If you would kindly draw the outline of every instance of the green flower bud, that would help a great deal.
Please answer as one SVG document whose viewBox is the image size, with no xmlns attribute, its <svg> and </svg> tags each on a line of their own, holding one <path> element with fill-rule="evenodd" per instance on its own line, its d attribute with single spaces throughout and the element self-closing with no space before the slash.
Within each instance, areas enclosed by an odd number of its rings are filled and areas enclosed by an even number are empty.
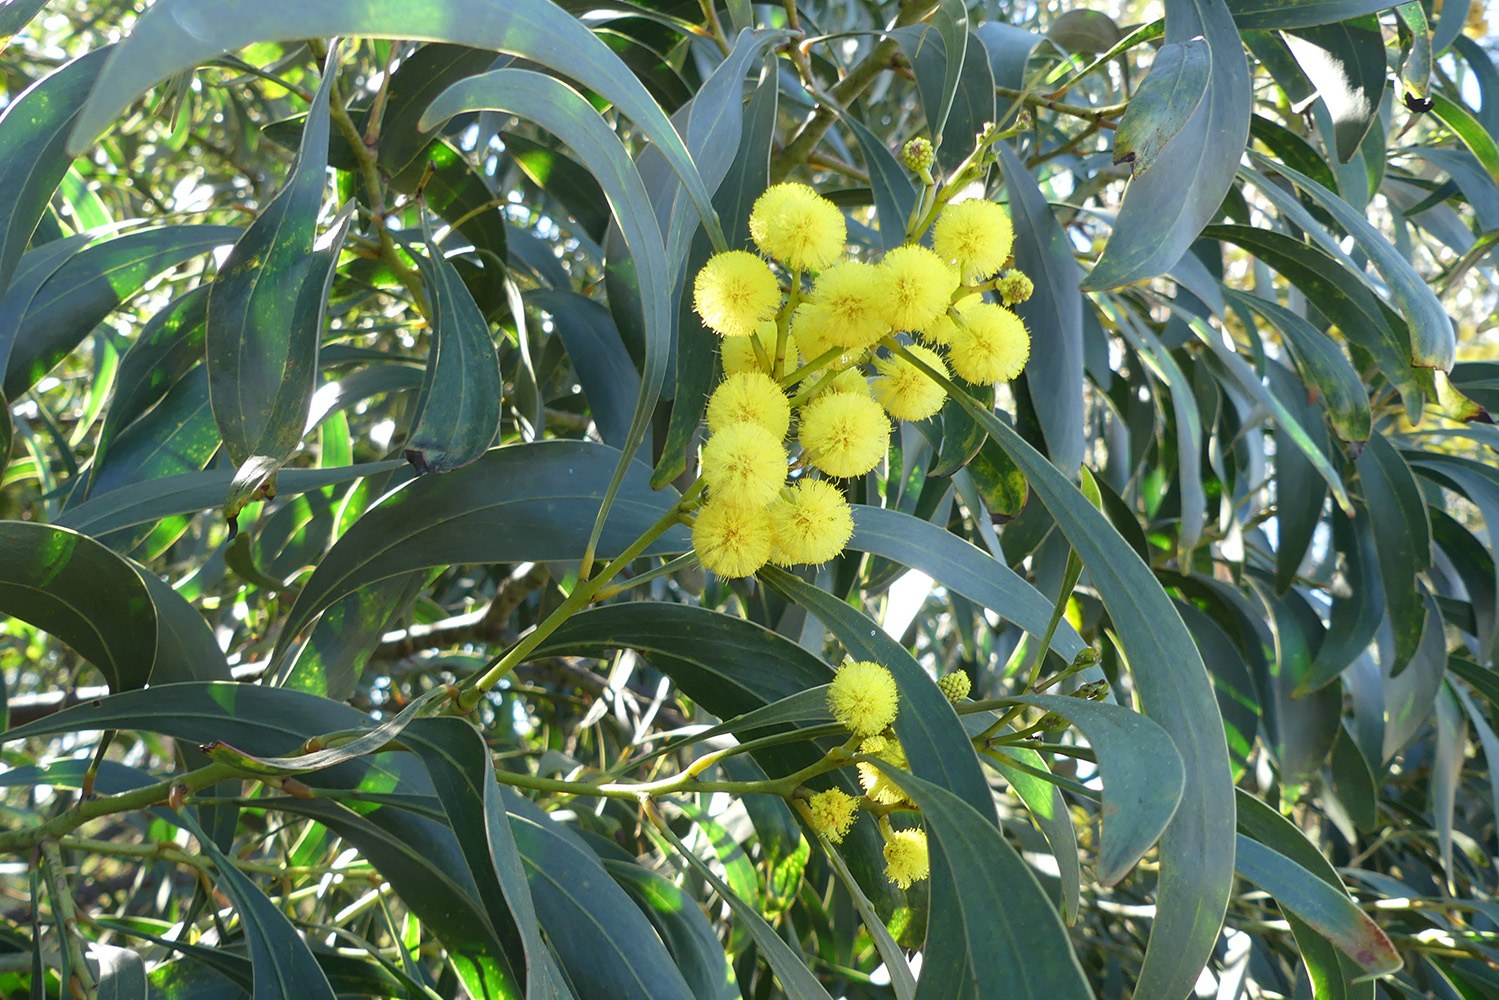
<svg viewBox="0 0 1499 1000">
<path fill-rule="evenodd" d="M 924 138 L 915 138 L 906 143 L 902 151 L 902 159 L 906 166 L 914 173 L 925 175 L 932 167 L 935 157 L 934 149 L 931 142 Z"/>
</svg>

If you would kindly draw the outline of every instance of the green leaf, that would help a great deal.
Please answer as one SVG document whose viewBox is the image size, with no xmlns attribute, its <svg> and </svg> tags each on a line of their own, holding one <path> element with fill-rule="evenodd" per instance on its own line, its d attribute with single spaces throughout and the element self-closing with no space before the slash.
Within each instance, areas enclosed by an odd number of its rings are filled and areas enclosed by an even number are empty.
<svg viewBox="0 0 1499 1000">
<path fill-rule="evenodd" d="M 89 484 L 91 495 L 100 497 L 130 485 L 198 472 L 208 465 L 220 447 L 220 439 L 210 406 L 208 372 L 200 366 L 172 386 L 160 402 L 119 434 L 101 460 L 96 457 Z"/>
<path fill-rule="evenodd" d="M 1077 290 L 1082 277 L 1066 235 L 1038 184 L 1007 143 L 999 143 L 998 150 L 1016 230 L 1015 267 L 1031 278 L 1035 289 L 1030 299 L 1013 307 L 1031 331 L 1046 331 L 1033 339 L 1025 376 L 1049 457 L 1068 476 L 1080 466 L 1085 448 L 1084 436 L 1083 297 Z"/>
<path fill-rule="evenodd" d="M 142 686 L 148 682 L 157 655 L 158 627 L 156 613 L 144 581 L 129 564 L 92 538 L 56 526 L 20 521 L 4 521 L 0 523 L 0 550 L 7 554 L 0 566 L 0 610 L 39 627 L 66 643 L 101 671 L 113 692 Z"/>
<path fill-rule="evenodd" d="M 597 302 L 575 292 L 547 290 L 533 293 L 527 298 L 530 304 L 552 316 L 554 330 L 562 339 L 589 404 L 589 411 L 604 442 L 614 447 L 626 446 L 634 409 L 639 398 L 641 377 L 630 358 L 608 309 Z"/>
<path fill-rule="evenodd" d="M 432 345 L 414 427 L 405 446 L 406 456 L 420 474 L 447 472 L 477 460 L 489 447 L 499 431 L 502 388 L 499 366 L 490 327 L 456 271 L 433 242 L 428 231 L 428 254 L 418 256 L 431 309 Z"/>
<path fill-rule="evenodd" d="M 165 477 L 127 485 L 64 511 L 56 520 L 57 524 L 89 535 L 100 536 L 142 524 L 150 524 L 174 516 L 200 513 L 220 505 L 234 474 L 230 469 L 212 469 L 205 471 Z M 404 464 L 397 459 L 328 469 L 300 469 L 283 471 L 278 478 L 278 494 L 284 497 L 397 469 Z"/>
<path fill-rule="evenodd" d="M 1358 150 L 1379 112 L 1386 83 L 1385 46 L 1376 17 L 1365 16 L 1324 25 L 1303 27 L 1286 33 L 1284 38 L 1301 69 L 1316 88 L 1332 117 L 1336 153 L 1339 160 L 1346 164 Z"/>
<path fill-rule="evenodd" d="M 1066 799 L 1057 784 L 1047 780 L 1042 775 L 1051 769 L 1046 759 L 1036 751 L 1019 744 L 1005 747 L 1004 756 L 992 755 L 988 763 L 1003 775 L 1013 791 L 1024 803 L 1033 821 L 1047 839 L 1058 867 L 1058 877 L 1062 886 L 1060 911 L 1064 924 L 1074 925 L 1080 913 L 1081 874 L 1076 833 Z M 1027 770 L 1004 762 L 1008 756 L 1031 769 Z"/>
<path fill-rule="evenodd" d="M 1227 6 L 1241 28 L 1283 29 L 1327 24 L 1381 11 L 1395 5 L 1391 0 L 1228 0 Z"/>
<path fill-rule="evenodd" d="M 18 398 L 45 376 L 120 304 L 138 292 L 156 274 L 233 240 L 241 231 L 228 226 L 182 225 L 139 231 L 86 246 L 39 274 L 40 282 L 24 283 L 25 259 L 0 307 L 0 352 L 8 352 L 3 389 L 8 398 Z M 48 244 L 29 255 L 50 255 L 57 244 Z"/>
<path fill-rule="evenodd" d="M 1370 515 L 1371 531 L 1395 645 L 1392 673 L 1399 674 L 1414 655 L 1422 635 L 1424 615 L 1421 595 L 1415 584 L 1417 575 L 1431 565 L 1431 531 L 1423 495 L 1410 467 L 1382 433 L 1375 432 L 1356 462 L 1365 503 Z"/>
<path fill-rule="evenodd" d="M 668 879 L 636 864 L 606 859 L 602 863 L 606 871 L 626 892 L 647 917 L 667 947 L 696 1000 L 740 1000 L 741 996 L 732 968 L 727 962 L 720 942 L 697 901 Z"/>
<path fill-rule="evenodd" d="M 1499 143 L 1486 130 L 1473 114 L 1438 90 L 1429 96 L 1433 103 L 1432 114 L 1453 131 L 1468 149 L 1477 159 L 1492 178 L 1499 181 Z"/>
<path fill-rule="evenodd" d="M 10 0 L 0 11 L 0 43 L 4 42 L 24 28 L 46 4 L 49 0 Z M 0 281 L 2 287 L 4 281 Z"/>
<path fill-rule="evenodd" d="M 603 445 L 572 441 L 548 441 L 495 449 L 471 465 L 440 477 L 421 477 L 390 494 L 358 520 L 327 554 L 295 600 L 278 642 L 276 657 L 283 655 L 292 641 L 325 607 L 364 586 L 418 569 L 462 563 L 579 560 L 620 453 Z M 608 521 L 599 553 L 605 555 L 623 550 L 666 512 L 677 498 L 674 491 L 652 492 L 647 481 L 648 468 L 629 462 L 623 488 Z M 675 527 L 648 549 L 648 553 L 682 552 L 690 545 L 685 529 Z"/>
<path fill-rule="evenodd" d="M 1147 714 L 1171 734 L 1188 768 L 1183 801 L 1161 842 L 1162 867 L 1157 900 L 1158 912 L 1136 990 L 1142 996 L 1187 995 L 1217 938 L 1232 884 L 1233 845 L 1226 828 L 1232 821 L 1232 778 L 1222 723 L 1206 668 L 1185 626 L 1148 568 L 1096 508 L 1056 469 L 992 413 L 963 394 L 957 396 L 968 411 L 1012 457 L 1083 562 L 1114 623 Z"/>
<path fill-rule="evenodd" d="M 230 460 L 238 469 L 225 510 L 230 519 L 267 483 L 300 442 L 308 417 L 315 384 L 326 288 L 338 249 L 336 240 L 331 252 L 314 253 L 318 214 L 323 200 L 329 127 L 329 99 L 338 61 L 336 45 L 329 56 L 303 132 L 301 147 L 284 184 L 230 251 L 209 291 L 206 319 L 206 361 L 214 416 Z"/>
<path fill-rule="evenodd" d="M 1402 80 L 1407 90 L 1419 98 L 1427 97 L 1432 69 L 1432 45 L 1431 32 L 1425 10 L 1420 0 L 1409 0 L 1394 6 L 1397 16 L 1410 35 L 1410 46 L 1400 68 Z"/>
<path fill-rule="evenodd" d="M 290 996 L 334 1000 L 333 990 L 305 941 L 282 912 L 203 832 L 188 812 L 180 813 L 185 824 L 192 830 L 203 852 L 211 858 L 218 873 L 218 882 L 236 906 L 249 947 L 254 975 L 253 1000 L 276 1000 Z"/>
<path fill-rule="evenodd" d="M 1206 96 L 1209 88 L 1212 59 L 1207 41 L 1201 36 L 1182 42 L 1168 42 L 1159 49 L 1147 75 L 1132 97 L 1115 133 L 1113 155 L 1115 164 L 1129 163 L 1133 174 L 1140 175 L 1151 169 L 1160 153 L 1186 126 Z"/>
<path fill-rule="evenodd" d="M 104 46 L 68 63 L 34 83 L 11 100 L 0 117 L 0 190 L 7 192 L 0 204 L 0 294 L 8 288 L 12 274 L 73 159 L 65 149 L 68 132 L 111 48 Z M 46 1 L 23 0 L 0 9 L 0 43 L 24 25 Z"/>
<path fill-rule="evenodd" d="M 138 953 L 129 949 L 91 942 L 87 948 L 96 965 L 97 1000 L 146 1000 L 148 985 L 144 961 Z"/>
<path fill-rule="evenodd" d="M 1391 296 L 1410 325 L 1411 343 L 1411 363 L 1419 367 L 1432 367 L 1450 370 L 1455 360 L 1455 334 L 1448 314 L 1428 284 L 1384 234 L 1373 227 L 1362 214 L 1318 182 L 1285 164 L 1278 164 L 1251 150 L 1250 156 L 1263 168 L 1282 174 L 1329 212 L 1368 257 L 1388 285 Z"/>
<path fill-rule="evenodd" d="M 1061 920 L 1030 869 L 989 818 L 943 786 L 882 765 L 880 769 L 920 807 L 929 837 L 933 903 L 929 918 L 923 965 L 917 992 L 917 1000 L 985 1000 L 996 997 L 1042 1000 L 1089 1000 L 1093 997 Z"/>
<path fill-rule="evenodd" d="M 1165 730 L 1148 718 L 1122 706 L 1058 696 L 1018 696 L 1010 700 L 1043 708 L 1073 721 L 1096 750 L 1103 784 L 1103 821 L 1100 852 L 1095 875 L 1100 885 L 1115 886 L 1160 838 L 1180 804 L 1186 779 L 1181 756 Z"/>
<path fill-rule="evenodd" d="M 1166 42 L 1183 44 L 1202 36 L 1207 44 L 1212 65 L 1205 96 L 1175 136 L 1163 146 L 1150 169 L 1137 172 L 1130 185 L 1105 251 L 1084 283 L 1087 290 L 1110 289 L 1155 276 L 1172 267 L 1213 218 L 1230 188 L 1248 136 L 1252 93 L 1242 42 L 1222 0 L 1169 0 L 1166 4 Z"/>
<path fill-rule="evenodd" d="M 923 519 L 896 511 L 862 505 L 853 505 L 855 530 L 848 547 L 884 557 L 909 568 L 919 570 L 954 591 L 1012 621 L 1038 639 L 1047 634 L 1054 603 L 1003 563 L 961 538 Z M 1062 621 L 1052 641 L 1054 650 L 1069 663 L 1087 646 L 1070 624 Z"/>
<path fill-rule="evenodd" d="M 408 608 L 428 583 L 428 573 L 418 571 L 382 580 L 346 595 L 325 611 L 279 682 L 280 686 L 312 693 L 336 700 L 346 700 L 354 694 L 361 675 L 392 619 Z"/>
<path fill-rule="evenodd" d="M 1271 895 L 1283 909 L 1304 921 L 1373 975 L 1387 975 L 1399 970 L 1404 962 L 1385 935 L 1345 892 L 1332 887 L 1286 856 L 1244 835 L 1238 835 L 1237 866 L 1240 874 Z"/>
</svg>

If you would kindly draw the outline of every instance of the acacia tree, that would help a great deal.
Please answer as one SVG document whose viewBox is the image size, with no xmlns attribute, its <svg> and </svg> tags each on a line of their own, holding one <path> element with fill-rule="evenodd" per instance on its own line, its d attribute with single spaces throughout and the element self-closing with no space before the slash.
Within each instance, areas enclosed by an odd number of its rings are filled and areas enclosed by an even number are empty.
<svg viewBox="0 0 1499 1000">
<path fill-rule="evenodd" d="M 1481 5 L 1451 0 L 1165 0 L 1164 15 L 1043 3 L 676 2 L 157 0 L 150 5 L 17 0 L 0 8 L 6 102 L 0 121 L 0 657 L 6 698 L 0 994 L 42 996 L 731 998 L 1468 997 L 1499 995 L 1492 881 L 1495 670 L 1498 366 L 1486 360 L 1499 206 L 1499 74 L 1484 46 Z"/>
</svg>

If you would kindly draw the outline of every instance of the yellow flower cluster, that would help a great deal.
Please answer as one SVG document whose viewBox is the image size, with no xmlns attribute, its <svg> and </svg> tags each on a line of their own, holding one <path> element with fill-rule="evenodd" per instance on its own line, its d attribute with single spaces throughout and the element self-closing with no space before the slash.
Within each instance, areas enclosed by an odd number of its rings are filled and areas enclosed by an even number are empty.
<svg viewBox="0 0 1499 1000">
<path fill-rule="evenodd" d="M 896 682 L 887 668 L 871 661 L 852 661 L 838 670 L 828 690 L 828 706 L 836 721 L 856 736 L 871 737 L 885 730 L 894 720 L 898 711 L 898 692 Z"/>
<path fill-rule="evenodd" d="M 887 879 L 902 889 L 908 889 L 913 883 L 928 878 L 930 873 L 929 850 L 927 837 L 924 831 L 918 829 L 894 830 L 887 838 L 884 849 Z"/>
<path fill-rule="evenodd" d="M 694 306 L 704 325 L 722 336 L 722 381 L 708 401 L 700 466 L 709 496 L 694 525 L 694 547 L 703 567 L 724 577 L 749 576 L 770 562 L 784 566 L 822 563 L 841 554 L 853 533 L 852 513 L 841 491 L 827 479 L 856 478 L 876 469 L 888 453 L 891 419 L 917 421 L 934 417 L 947 400 L 940 377 L 992 383 L 1016 378 L 1029 357 L 1029 336 L 1021 320 L 1005 306 L 984 300 L 986 290 L 1010 304 L 1029 294 L 1029 282 L 1015 270 L 993 279 L 1010 258 L 1015 234 L 1005 208 L 979 199 L 949 204 L 937 215 L 929 247 L 916 242 L 890 249 L 878 262 L 845 255 L 847 230 L 841 210 L 804 184 L 784 183 L 771 186 L 753 205 L 748 227 L 757 251 L 730 250 L 711 257 L 694 279 Z"/>
<path fill-rule="evenodd" d="M 841 843 L 847 835 L 856 818 L 859 807 L 859 800 L 838 789 L 834 788 L 816 793 L 807 802 L 807 817 L 814 831 L 834 844 Z"/>
</svg>

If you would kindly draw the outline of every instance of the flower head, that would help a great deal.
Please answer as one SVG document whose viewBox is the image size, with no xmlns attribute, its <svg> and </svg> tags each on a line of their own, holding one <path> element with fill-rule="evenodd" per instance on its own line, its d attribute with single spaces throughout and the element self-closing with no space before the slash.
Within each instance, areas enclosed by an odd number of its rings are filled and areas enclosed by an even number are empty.
<svg viewBox="0 0 1499 1000">
<path fill-rule="evenodd" d="M 875 467 L 887 451 L 890 425 L 881 406 L 867 395 L 851 392 L 822 393 L 800 410 L 799 440 L 808 459 L 815 467 L 831 476 L 849 477 L 862 475 Z"/>
<path fill-rule="evenodd" d="M 838 670 L 828 690 L 828 706 L 836 721 L 856 736 L 874 736 L 892 723 L 898 712 L 898 691 L 893 677 L 886 667 L 870 661 L 852 661 Z"/>
<path fill-rule="evenodd" d="M 916 330 L 925 328 L 945 313 L 951 296 L 960 283 L 958 272 L 930 249 L 917 245 L 908 245 L 895 248 L 886 253 L 880 265 L 889 287 L 891 303 L 890 322 L 895 329 Z"/>
<path fill-rule="evenodd" d="M 925 327 L 914 331 L 926 343 L 936 345 L 945 345 L 949 343 L 957 325 L 948 310 L 944 311 Z M 965 309 L 984 300 L 981 294 L 976 293 L 962 297 L 953 307 L 960 313 Z"/>
<path fill-rule="evenodd" d="M 875 765 L 861 762 L 857 768 L 862 786 L 870 800 L 882 805 L 895 805 L 907 800 L 903 789 L 888 778 L 883 769 Z M 877 758 L 892 767 L 902 770 L 909 770 L 909 763 L 903 748 L 898 740 L 880 735 L 867 737 L 861 744 L 860 753 Z"/>
<path fill-rule="evenodd" d="M 869 383 L 863 371 L 856 365 L 835 373 L 825 373 L 816 386 L 813 398 L 830 393 L 852 393 L 865 396 L 869 396 Z"/>
<path fill-rule="evenodd" d="M 764 260 L 746 251 L 728 251 L 711 256 L 694 280 L 694 308 L 706 326 L 724 336 L 748 336 L 754 333 L 758 324 L 771 319 L 781 304 L 781 292 L 774 274 Z"/>
<path fill-rule="evenodd" d="M 852 535 L 853 523 L 850 508 L 842 493 L 829 481 L 803 478 L 781 492 L 781 496 L 770 508 L 776 551 L 771 560 L 781 565 L 816 564 L 828 561 L 841 553 Z"/>
<path fill-rule="evenodd" d="M 711 500 L 698 511 L 693 527 L 693 546 L 704 568 L 723 577 L 742 577 L 752 575 L 768 561 L 772 545 L 771 523 L 766 512 L 761 508 L 736 503 L 732 500 L 716 498 Z"/>
<path fill-rule="evenodd" d="M 924 831 L 918 829 L 896 830 L 887 840 L 884 849 L 887 879 L 902 889 L 908 889 L 913 883 L 927 879 L 930 873 L 928 840 Z"/>
<path fill-rule="evenodd" d="M 715 495 L 739 503 L 763 508 L 776 498 L 786 478 L 787 456 L 779 437 L 758 423 L 732 423 L 714 432 L 703 447 L 701 455 L 701 475 Z"/>
<path fill-rule="evenodd" d="M 1028 301 L 1034 293 L 1034 284 L 1028 276 L 1019 270 L 1011 270 L 996 282 L 996 290 L 1006 306 L 1011 306 Z"/>
<path fill-rule="evenodd" d="M 966 280 L 970 281 L 988 277 L 998 271 L 1011 254 L 1014 240 L 1013 227 L 1007 210 L 995 203 L 980 198 L 947 205 L 942 211 L 933 230 L 933 246 L 939 257 L 957 264 Z"/>
<path fill-rule="evenodd" d="M 902 357 L 893 355 L 875 359 L 874 364 L 880 374 L 871 385 L 874 397 L 893 418 L 912 421 L 927 419 L 940 411 L 946 399 L 946 390 L 913 364 Z M 917 345 L 906 348 L 913 355 L 944 376 L 948 374 L 946 364 L 933 350 Z"/>
<path fill-rule="evenodd" d="M 725 377 L 748 371 L 767 371 L 766 367 L 762 366 L 755 348 L 757 343 L 767 359 L 774 359 L 778 334 L 776 324 L 772 321 L 767 321 L 758 325 L 756 330 L 751 336 L 726 338 L 721 343 L 720 351 L 722 371 Z M 794 337 L 788 333 L 786 350 L 788 358 L 795 358 L 797 349 Z"/>
<path fill-rule="evenodd" d="M 1029 356 L 1030 339 L 1023 323 L 1015 313 L 1001 306 L 990 303 L 981 302 L 959 311 L 960 318 L 949 340 L 948 351 L 953 370 L 965 380 L 977 384 L 1007 381 L 1016 377 L 1024 367 Z"/>
<path fill-rule="evenodd" d="M 709 431 L 716 432 L 734 423 L 753 423 L 765 428 L 778 440 L 784 437 L 789 427 L 790 417 L 790 402 L 776 381 L 762 371 L 751 371 L 728 376 L 711 395 L 707 403 L 706 418 Z"/>
<path fill-rule="evenodd" d="M 967 697 L 971 690 L 971 681 L 967 674 L 961 670 L 956 670 L 945 675 L 937 680 L 937 686 L 949 702 L 956 703 L 960 702 Z"/>
<path fill-rule="evenodd" d="M 814 832 L 836 844 L 842 842 L 853 825 L 859 806 L 858 800 L 837 788 L 815 793 L 807 802 L 809 820 Z"/>
<path fill-rule="evenodd" d="M 780 183 L 771 186 L 755 201 L 749 220 L 750 234 L 756 245 L 766 254 L 780 261 L 792 270 L 820 270 L 833 263 L 842 252 L 846 239 L 846 222 L 838 207 L 803 183 Z"/>
<path fill-rule="evenodd" d="M 891 329 L 892 294 L 885 272 L 875 265 L 860 261 L 849 260 L 838 263 L 819 274 L 808 302 L 822 311 L 818 316 L 821 332 L 831 344 L 853 350 L 865 348 L 875 343 Z"/>
</svg>

